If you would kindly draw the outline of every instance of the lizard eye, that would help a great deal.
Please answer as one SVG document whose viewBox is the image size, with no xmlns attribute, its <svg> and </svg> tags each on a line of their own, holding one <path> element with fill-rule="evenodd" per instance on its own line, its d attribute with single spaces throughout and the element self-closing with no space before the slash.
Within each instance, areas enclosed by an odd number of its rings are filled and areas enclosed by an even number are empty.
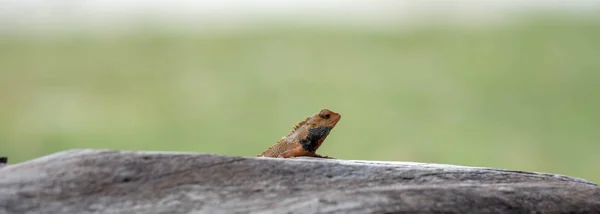
<svg viewBox="0 0 600 214">
<path fill-rule="evenodd" d="M 331 115 L 328 113 L 327 114 L 321 115 L 320 116 L 325 119 L 329 119 Z"/>
</svg>

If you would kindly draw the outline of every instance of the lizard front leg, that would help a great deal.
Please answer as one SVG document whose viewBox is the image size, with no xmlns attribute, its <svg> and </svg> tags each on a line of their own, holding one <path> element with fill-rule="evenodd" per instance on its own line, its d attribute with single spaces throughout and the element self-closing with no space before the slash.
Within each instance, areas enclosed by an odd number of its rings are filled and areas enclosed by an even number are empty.
<svg viewBox="0 0 600 214">
<path fill-rule="evenodd" d="M 317 154 L 313 152 L 310 152 L 305 150 L 301 147 L 298 147 L 291 149 L 279 155 L 278 154 L 278 158 L 287 158 L 304 156 L 311 157 L 319 158 L 334 159 L 334 158 L 326 156 L 322 156 Z"/>
<path fill-rule="evenodd" d="M 278 158 L 288 158 L 302 156 L 308 156 L 310 153 L 302 148 L 303 147 L 297 147 L 293 148 L 284 152 L 279 155 L 278 154 Z"/>
<path fill-rule="evenodd" d="M 336 159 L 335 158 L 327 156 L 323 156 L 315 153 L 311 153 L 311 154 L 305 156 L 308 156 L 318 158 L 332 159 Z"/>
</svg>

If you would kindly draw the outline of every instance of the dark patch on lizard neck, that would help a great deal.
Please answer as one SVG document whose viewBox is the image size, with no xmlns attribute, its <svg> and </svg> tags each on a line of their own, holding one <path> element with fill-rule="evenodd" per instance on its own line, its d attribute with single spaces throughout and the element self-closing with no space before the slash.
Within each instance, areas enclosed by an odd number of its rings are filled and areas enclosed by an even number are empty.
<svg viewBox="0 0 600 214">
<path fill-rule="evenodd" d="M 308 133 L 306 138 L 300 140 L 300 144 L 301 144 L 304 150 L 311 152 L 315 152 L 318 146 L 319 140 L 327 136 L 332 128 L 333 127 L 329 127 L 325 126 L 326 127 L 310 128 L 307 129 Z"/>
<path fill-rule="evenodd" d="M 7 157 L 0 157 L 0 163 L 2 164 L 6 164 L 7 162 Z"/>
</svg>

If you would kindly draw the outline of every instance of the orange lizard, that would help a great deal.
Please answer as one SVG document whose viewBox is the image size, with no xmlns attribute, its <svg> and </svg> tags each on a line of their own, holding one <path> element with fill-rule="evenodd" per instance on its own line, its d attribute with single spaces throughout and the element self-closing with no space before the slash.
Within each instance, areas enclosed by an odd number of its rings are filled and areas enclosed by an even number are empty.
<svg viewBox="0 0 600 214">
<path fill-rule="evenodd" d="M 331 158 L 326 156 L 322 156 L 315 153 L 316 151 L 323 142 L 330 132 L 341 118 L 341 115 L 327 109 L 324 109 L 319 112 L 314 114 L 306 119 L 295 124 L 292 131 L 288 135 L 284 137 L 275 144 L 257 156 L 262 157 L 289 158 L 291 157 L 306 156 L 322 158 Z"/>
</svg>

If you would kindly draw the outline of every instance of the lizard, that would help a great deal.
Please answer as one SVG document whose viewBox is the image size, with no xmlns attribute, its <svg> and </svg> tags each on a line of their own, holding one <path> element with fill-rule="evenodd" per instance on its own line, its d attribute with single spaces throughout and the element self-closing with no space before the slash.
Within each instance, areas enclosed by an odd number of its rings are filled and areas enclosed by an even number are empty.
<svg viewBox="0 0 600 214">
<path fill-rule="evenodd" d="M 289 158 L 294 157 L 305 156 L 321 158 L 330 158 L 332 157 L 322 156 L 315 153 L 325 139 L 341 118 L 341 115 L 327 109 L 323 109 L 317 113 L 316 113 L 302 121 L 297 122 L 293 127 L 291 132 L 286 136 L 282 137 L 277 143 L 273 145 L 265 151 L 258 155 L 258 157 Z"/>
</svg>

